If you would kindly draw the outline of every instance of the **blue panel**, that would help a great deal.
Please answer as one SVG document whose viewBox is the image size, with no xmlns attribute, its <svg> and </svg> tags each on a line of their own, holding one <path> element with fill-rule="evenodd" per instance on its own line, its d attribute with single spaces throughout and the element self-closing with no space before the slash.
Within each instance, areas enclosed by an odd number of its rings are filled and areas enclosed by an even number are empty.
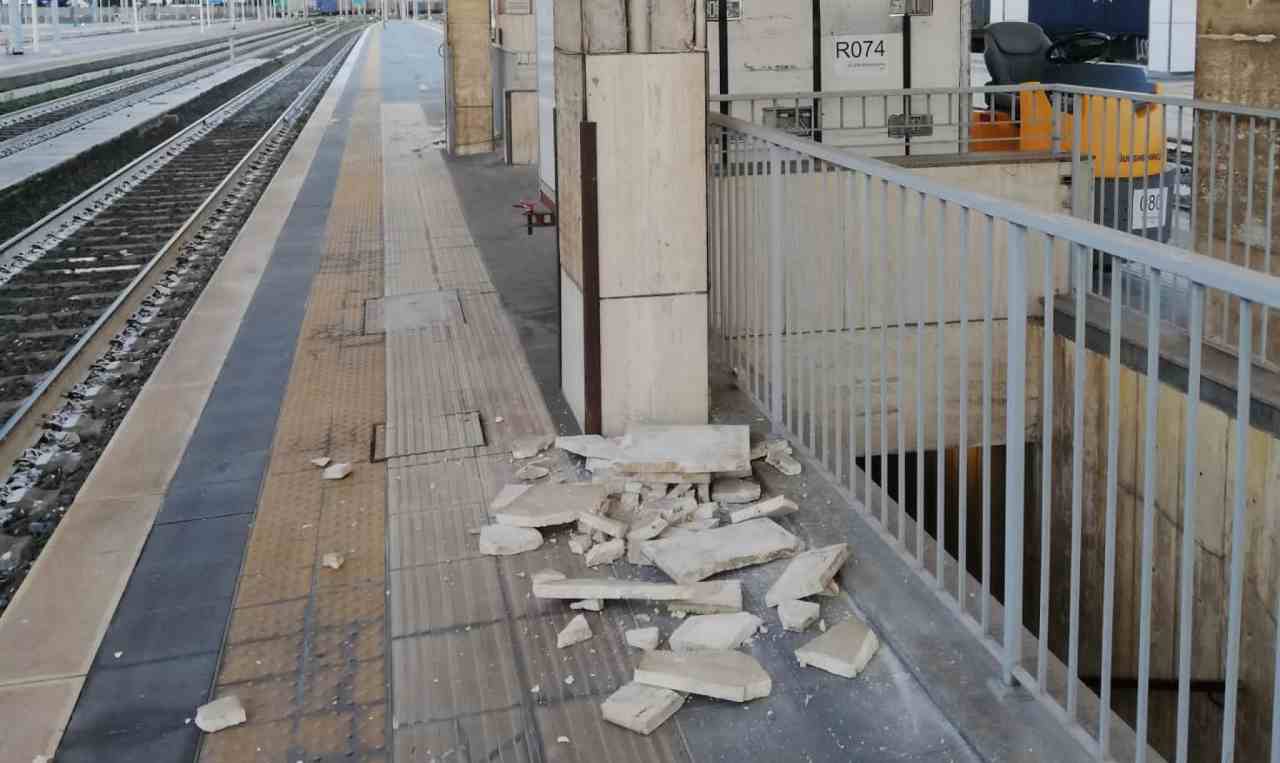
<svg viewBox="0 0 1280 763">
<path fill-rule="evenodd" d="M 1081 29 L 1104 32 L 1111 35 L 1132 34 L 1144 36 L 1148 35 L 1149 0 L 1110 0 L 1104 3 L 1093 0 L 1030 0 L 1029 20 L 1042 26 L 1051 37 L 1056 33 Z"/>
</svg>

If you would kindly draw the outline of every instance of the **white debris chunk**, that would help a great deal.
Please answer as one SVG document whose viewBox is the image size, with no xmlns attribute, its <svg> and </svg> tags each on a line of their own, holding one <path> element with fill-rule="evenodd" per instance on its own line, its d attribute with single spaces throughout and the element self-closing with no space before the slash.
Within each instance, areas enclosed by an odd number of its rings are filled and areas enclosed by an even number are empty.
<svg viewBox="0 0 1280 763">
<path fill-rule="evenodd" d="M 741 504 L 750 503 L 759 499 L 761 494 L 761 486 L 752 480 L 732 479 L 716 479 L 712 484 L 712 499 L 721 504 Z"/>
<path fill-rule="evenodd" d="M 592 546 L 585 554 L 585 562 L 588 567 L 593 567 L 614 562 L 623 556 L 626 552 L 626 542 L 622 539 L 616 538 L 607 542 Z"/>
<path fill-rule="evenodd" d="M 534 584 L 549 582 L 559 580 L 563 580 L 567 577 L 565 574 L 553 569 L 544 569 L 537 572 L 533 573 L 531 579 Z"/>
<path fill-rule="evenodd" d="M 595 458 L 614 459 L 618 454 L 618 444 L 614 441 L 608 440 L 599 435 L 582 435 L 578 436 L 561 436 L 556 438 L 555 447 L 586 458 Z"/>
<path fill-rule="evenodd" d="M 666 605 L 670 611 L 680 611 L 692 614 L 714 614 L 740 612 L 743 608 L 742 584 L 740 580 L 735 579 L 696 582 L 689 586 L 695 592 L 689 598 L 671 601 Z"/>
<path fill-rule="evenodd" d="M 750 505 L 740 509 L 730 512 L 729 517 L 731 523 L 738 523 L 752 519 L 764 517 L 776 518 L 794 513 L 798 510 L 798 505 L 783 495 L 779 495 Z"/>
<path fill-rule="evenodd" d="M 479 540 L 479 549 L 481 553 L 491 555 L 512 555 L 534 550 L 540 547 L 544 541 L 541 534 L 537 529 L 500 525 L 487 525 L 481 529 Z"/>
<path fill-rule="evenodd" d="M 801 632 L 807 630 L 820 616 L 820 605 L 811 602 L 791 600 L 780 603 L 777 608 L 778 615 L 784 628 L 790 631 Z"/>
<path fill-rule="evenodd" d="M 651 503 L 646 508 L 657 511 L 671 524 L 677 524 L 692 518 L 699 505 L 693 496 L 673 497 L 669 496 L 665 498 Z"/>
<path fill-rule="evenodd" d="M 795 654 L 801 666 L 812 666 L 848 678 L 854 678 L 864 669 L 879 647 L 878 637 L 865 623 L 855 616 L 851 616 L 797 650 Z"/>
<path fill-rule="evenodd" d="M 624 634 L 626 642 L 629 646 L 646 651 L 650 651 L 657 648 L 659 640 L 659 629 L 656 625 L 651 627 L 639 628 L 627 630 Z"/>
<path fill-rule="evenodd" d="M 604 578 L 571 578 L 556 581 L 534 582 L 533 594 L 540 598 L 580 600 L 597 598 L 606 600 L 631 599 L 661 601 L 690 598 L 696 591 L 692 586 L 664 583 L 654 583 Z"/>
<path fill-rule="evenodd" d="M 789 455 L 793 452 L 792 446 L 786 440 L 778 439 L 772 440 L 763 440 L 758 442 L 751 447 L 750 454 L 750 459 L 753 461 L 765 458 L 771 453 L 775 453 L 779 452 Z"/>
<path fill-rule="evenodd" d="M 353 469 L 349 463 L 337 463 L 326 467 L 322 473 L 322 477 L 327 480 L 339 480 L 343 479 L 352 473 Z"/>
<path fill-rule="evenodd" d="M 801 599 L 823 592 L 849 556 L 848 545 L 842 543 L 811 550 L 797 555 L 786 568 L 781 576 L 770 588 L 766 595 L 766 606 L 775 606 L 784 601 Z"/>
<path fill-rule="evenodd" d="M 802 470 L 801 463 L 791 455 L 787 453 L 779 451 L 769 453 L 765 458 L 765 461 L 783 474 L 789 476 L 795 476 L 800 474 Z"/>
<path fill-rule="evenodd" d="M 557 636 L 557 647 L 563 649 L 591 638 L 593 634 L 584 615 L 579 614 L 573 618 Z"/>
<path fill-rule="evenodd" d="M 576 610 L 599 612 L 603 610 L 603 601 L 599 599 L 588 599 L 571 603 L 569 608 Z"/>
<path fill-rule="evenodd" d="M 310 463 L 315 466 L 320 468 L 327 467 L 331 463 L 332 459 L 326 456 L 323 456 L 310 459 Z"/>
<path fill-rule="evenodd" d="M 581 534 L 575 533 L 569 537 L 568 545 L 572 553 L 580 555 L 585 554 L 590 548 L 594 544 L 589 534 Z"/>
<path fill-rule="evenodd" d="M 601 484 L 546 483 L 532 485 L 502 506 L 490 506 L 491 517 L 499 524 L 521 527 L 543 527 L 574 523 L 581 514 L 594 514 L 600 510 L 608 496 L 606 486 Z"/>
<path fill-rule="evenodd" d="M 669 524 L 668 520 L 658 511 L 643 511 L 631 525 L 626 538 L 632 542 L 648 540 L 658 536 Z"/>
<path fill-rule="evenodd" d="M 200 706 L 197 710 L 195 720 L 197 727 L 207 733 L 212 733 L 228 728 L 240 725 L 247 721 L 246 712 L 239 698 L 235 695 L 228 695 Z"/>
<path fill-rule="evenodd" d="M 643 735 L 648 735 L 668 719 L 683 705 L 685 697 L 679 693 L 668 689 L 641 684 L 633 681 L 620 688 L 602 703 L 602 716 L 607 721 Z"/>
<path fill-rule="evenodd" d="M 619 453 L 616 458 L 620 471 L 648 474 L 662 472 L 691 473 L 705 473 L 739 469 L 749 466 L 749 432 L 747 426 L 727 425 L 687 425 L 683 426 L 637 426 L 629 428 L 618 444 Z"/>
<path fill-rule="evenodd" d="M 680 583 L 695 583 L 720 572 L 767 562 L 794 554 L 800 547 L 800 541 L 793 535 L 769 519 L 756 519 L 707 531 L 642 542 L 645 555 L 670 577 Z"/>
<path fill-rule="evenodd" d="M 551 435 L 530 435 L 517 438 L 512 442 L 512 458 L 519 460 L 534 457 L 551 445 L 554 439 Z"/>
<path fill-rule="evenodd" d="M 634 680 L 639 683 L 736 702 L 743 702 L 768 696 L 772 688 L 771 679 L 757 660 L 745 653 L 732 650 L 687 653 L 683 654 L 662 650 L 646 652 L 634 674 Z"/>
<path fill-rule="evenodd" d="M 745 611 L 729 614 L 698 615 L 690 617 L 673 632 L 668 641 L 671 649 L 676 652 L 688 652 L 736 649 L 752 636 L 762 624 L 762 619 Z"/>
<path fill-rule="evenodd" d="M 329 569 L 336 570 L 340 569 L 343 565 L 345 561 L 345 557 L 341 553 L 333 552 L 327 552 L 322 557 L 322 566 Z"/>
<path fill-rule="evenodd" d="M 624 538 L 628 533 L 628 524 L 602 515 L 589 512 L 580 512 L 577 518 L 580 523 L 591 530 L 601 532 L 615 538 Z"/>
<path fill-rule="evenodd" d="M 522 483 L 506 484 L 497 494 L 491 502 L 490 507 L 490 511 L 497 511 L 505 508 L 533 487 L 531 485 Z"/>
<path fill-rule="evenodd" d="M 550 470 L 543 466 L 535 464 L 526 464 L 516 471 L 514 475 L 516 479 L 528 482 L 536 481 L 545 478 L 550 474 Z"/>
</svg>

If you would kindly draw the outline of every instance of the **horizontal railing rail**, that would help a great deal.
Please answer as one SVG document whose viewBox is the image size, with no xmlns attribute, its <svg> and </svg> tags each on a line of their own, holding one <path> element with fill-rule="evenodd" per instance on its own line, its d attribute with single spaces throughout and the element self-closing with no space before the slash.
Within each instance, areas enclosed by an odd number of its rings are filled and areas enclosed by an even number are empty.
<svg viewBox="0 0 1280 763">
<path fill-rule="evenodd" d="M 1097 759 L 1252 759 L 1280 746 L 1280 724 L 1269 724 L 1278 686 L 1274 619 L 1280 610 L 1280 565 L 1250 529 L 1280 524 L 1280 481 L 1264 477 L 1280 467 L 1280 441 L 1252 418 L 1257 378 L 1276 384 L 1251 362 L 1255 320 L 1280 306 L 1280 278 L 1155 240 L 944 183 L 892 163 L 712 112 L 707 127 L 712 334 L 717 355 L 771 420 L 809 454 L 1001 661 L 1006 681 L 1022 684 L 1085 738 Z M 1205 306 L 1227 300 L 1236 312 L 1233 399 L 1206 413 L 1201 388 Z M 1162 351 L 1186 351 L 1184 381 L 1168 381 Z M 1221 680 L 1221 703 L 1201 695 Z M 1136 702 L 1118 700 L 1116 691 L 1137 691 Z"/>
</svg>

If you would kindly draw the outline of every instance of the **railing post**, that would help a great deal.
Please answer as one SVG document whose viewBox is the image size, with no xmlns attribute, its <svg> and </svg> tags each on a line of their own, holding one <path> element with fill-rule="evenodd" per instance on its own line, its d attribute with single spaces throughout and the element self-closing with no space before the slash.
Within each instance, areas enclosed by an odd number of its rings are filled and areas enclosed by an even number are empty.
<svg viewBox="0 0 1280 763">
<path fill-rule="evenodd" d="M 784 308 L 783 215 L 784 190 L 782 177 L 783 151 L 777 145 L 770 145 L 768 158 L 769 208 L 769 285 L 768 289 L 770 382 L 769 412 L 774 428 L 780 431 L 783 427 L 783 344 L 782 340 Z"/>
<path fill-rule="evenodd" d="M 1020 660 L 1022 641 L 1022 598 L 1025 497 L 1025 428 L 1027 315 L 1026 228 L 1010 223 L 1008 227 L 1007 268 L 1008 297 L 1007 346 L 1005 512 L 1005 553 L 1003 661 L 1003 677 L 1006 683 L 1013 683 L 1013 672 Z"/>
</svg>

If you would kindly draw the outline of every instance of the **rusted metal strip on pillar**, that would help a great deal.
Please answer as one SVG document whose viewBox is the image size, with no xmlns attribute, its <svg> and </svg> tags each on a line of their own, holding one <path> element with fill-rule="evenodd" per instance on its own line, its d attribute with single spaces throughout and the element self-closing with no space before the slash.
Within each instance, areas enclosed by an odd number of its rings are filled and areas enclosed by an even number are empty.
<svg viewBox="0 0 1280 763">
<path fill-rule="evenodd" d="M 598 434 L 602 431 L 601 335 L 600 324 L 599 217 L 597 186 L 597 135 L 595 122 L 582 122 L 580 126 L 580 158 L 582 190 L 582 278 L 584 339 L 585 409 L 583 428 L 585 433 Z"/>
</svg>

